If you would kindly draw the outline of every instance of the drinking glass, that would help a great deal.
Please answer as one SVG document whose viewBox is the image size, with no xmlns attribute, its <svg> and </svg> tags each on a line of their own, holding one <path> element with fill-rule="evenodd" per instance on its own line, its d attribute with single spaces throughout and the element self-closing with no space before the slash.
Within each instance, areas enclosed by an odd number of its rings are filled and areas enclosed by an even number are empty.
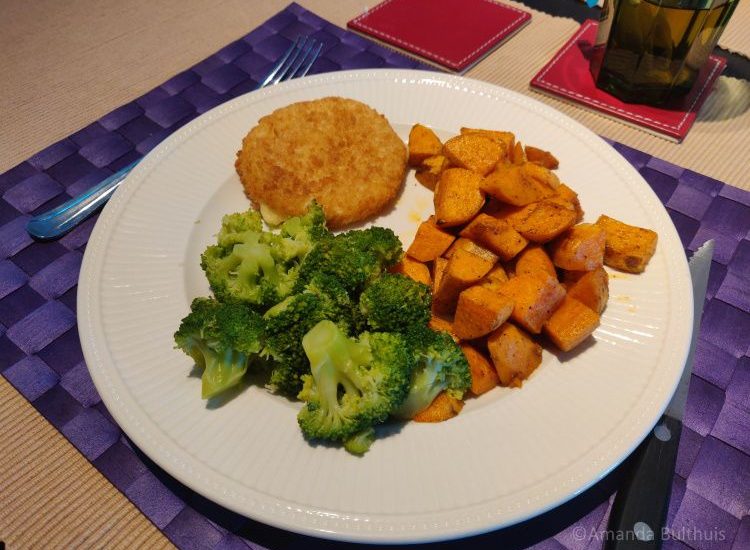
<svg viewBox="0 0 750 550">
<path fill-rule="evenodd" d="M 739 0 L 605 0 L 601 16 L 591 62 L 591 71 L 598 87 L 626 102 L 660 105 L 686 95 L 692 88 L 701 69 L 707 61 Z"/>
</svg>

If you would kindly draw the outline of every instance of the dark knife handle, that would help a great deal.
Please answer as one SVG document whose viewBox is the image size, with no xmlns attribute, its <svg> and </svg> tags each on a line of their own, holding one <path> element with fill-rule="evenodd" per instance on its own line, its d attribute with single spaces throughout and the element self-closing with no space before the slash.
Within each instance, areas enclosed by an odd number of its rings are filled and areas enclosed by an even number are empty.
<svg viewBox="0 0 750 550">
<path fill-rule="evenodd" d="M 604 546 L 604 550 L 659 550 L 662 545 L 662 530 L 666 521 L 682 425 L 680 421 L 664 415 L 638 450 L 629 476 L 625 479 L 617 493 L 610 516 Z"/>
</svg>

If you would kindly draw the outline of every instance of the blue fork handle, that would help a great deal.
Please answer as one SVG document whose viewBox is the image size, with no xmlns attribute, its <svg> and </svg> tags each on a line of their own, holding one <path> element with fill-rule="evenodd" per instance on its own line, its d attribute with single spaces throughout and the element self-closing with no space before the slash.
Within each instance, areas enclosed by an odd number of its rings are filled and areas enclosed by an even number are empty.
<svg viewBox="0 0 750 550">
<path fill-rule="evenodd" d="M 109 199 L 129 173 L 140 161 L 140 159 L 128 165 L 80 195 L 73 198 L 50 211 L 29 220 L 26 227 L 29 234 L 35 238 L 44 240 L 53 239 L 61 236 L 91 215 Z"/>
</svg>

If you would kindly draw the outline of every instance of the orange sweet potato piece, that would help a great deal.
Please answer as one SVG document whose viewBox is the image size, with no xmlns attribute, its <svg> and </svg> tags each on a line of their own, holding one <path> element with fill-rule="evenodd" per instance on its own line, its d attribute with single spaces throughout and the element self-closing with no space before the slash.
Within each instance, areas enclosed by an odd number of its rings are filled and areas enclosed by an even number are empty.
<svg viewBox="0 0 750 550">
<path fill-rule="evenodd" d="M 599 324 L 600 318 L 598 314 L 574 298 L 567 295 L 557 309 L 544 325 L 544 332 L 560 350 L 568 352 L 576 347 L 592 334 Z"/>
<path fill-rule="evenodd" d="M 407 255 L 421 262 L 428 262 L 443 254 L 448 249 L 455 239 L 453 235 L 441 229 L 435 225 L 433 216 L 421 223 L 417 231 L 413 241 L 406 252 Z"/>
<path fill-rule="evenodd" d="M 442 173 L 434 195 L 435 217 L 435 222 L 438 227 L 447 227 L 460 225 L 469 221 L 481 210 L 485 202 L 484 194 L 480 187 L 482 179 L 476 172 L 461 168 L 448 168 Z"/>
<path fill-rule="evenodd" d="M 472 394 L 478 396 L 496 387 L 499 383 L 499 379 L 496 370 L 490 361 L 478 350 L 474 347 L 466 343 L 461 343 L 460 346 L 467 360 L 470 369 L 472 382 L 470 390 Z"/>
<path fill-rule="evenodd" d="M 509 280 L 500 287 L 499 291 L 513 300 L 514 306 L 511 316 L 512 320 L 530 332 L 536 334 L 540 333 L 543 325 L 551 315 L 565 296 L 565 290 L 554 277 L 543 277 L 536 274 L 532 275 L 517 275 Z"/>
<path fill-rule="evenodd" d="M 534 208 L 529 208 L 522 220 L 517 221 L 514 226 L 518 233 L 528 240 L 537 243 L 547 243 L 575 224 L 577 217 L 577 213 L 569 203 L 558 203 L 552 197 L 533 204 Z"/>
<path fill-rule="evenodd" d="M 580 223 L 583 219 L 584 214 L 577 193 L 565 184 L 562 182 L 556 190 L 557 193 L 556 198 L 567 203 L 572 205 L 577 214 L 576 223 Z"/>
<path fill-rule="evenodd" d="M 534 245 L 526 248 L 517 258 L 515 268 L 515 275 L 533 275 L 557 278 L 557 272 L 551 260 L 542 246 Z"/>
<path fill-rule="evenodd" d="M 431 286 L 432 280 L 429 269 L 424 263 L 415 260 L 405 255 L 400 262 L 389 269 L 390 272 L 401 274 L 426 285 Z"/>
<path fill-rule="evenodd" d="M 440 154 L 442 149 L 442 143 L 436 134 L 429 128 L 420 124 L 415 124 L 410 131 L 408 143 L 408 161 L 410 165 L 417 166 L 421 164 L 429 157 Z"/>
<path fill-rule="evenodd" d="M 488 138 L 478 134 L 466 134 L 450 138 L 443 146 L 443 153 L 453 165 L 473 171 L 482 176 L 488 174 L 504 156 L 504 149 L 502 145 Z"/>
<path fill-rule="evenodd" d="M 442 173 L 450 164 L 447 158 L 442 155 L 436 155 L 426 158 L 417 169 L 415 176 L 420 183 L 429 189 L 434 191 Z"/>
<path fill-rule="evenodd" d="M 560 185 L 560 181 L 556 174 L 547 168 L 543 166 L 534 163 L 526 162 L 520 166 L 521 168 L 524 179 L 528 182 L 533 182 L 539 185 L 551 188 L 556 192 Z"/>
<path fill-rule="evenodd" d="M 456 305 L 460 292 L 481 280 L 489 271 L 493 267 L 495 262 L 464 249 L 460 248 L 455 250 L 448 262 L 440 283 L 433 295 L 433 304 L 439 312 L 452 312 Z"/>
<path fill-rule="evenodd" d="M 453 324 L 455 334 L 461 339 L 475 339 L 490 333 L 507 320 L 513 310 L 514 303 L 511 299 L 504 295 L 486 288 L 481 285 L 475 285 L 461 292 L 459 296 Z"/>
<path fill-rule="evenodd" d="M 566 272 L 566 279 L 568 273 L 575 273 L 581 275 L 568 285 L 567 295 L 572 298 L 576 299 L 595 312 L 600 315 L 605 308 L 609 297 L 608 282 L 608 273 L 601 267 L 595 270 L 586 272 Z"/>
<path fill-rule="evenodd" d="M 527 160 L 523 145 L 519 142 L 515 142 L 514 146 L 510 155 L 510 161 L 512 164 L 519 165 L 524 164 Z"/>
<path fill-rule="evenodd" d="M 464 405 L 464 401 L 451 396 L 445 392 L 441 392 L 428 407 L 415 415 L 412 420 L 416 422 L 439 422 L 447 420 L 456 416 L 462 409 Z"/>
<path fill-rule="evenodd" d="M 655 252 L 658 237 L 657 233 L 651 230 L 626 224 L 618 220 L 603 215 L 597 220 L 596 225 L 602 228 L 605 234 L 605 242 L 604 263 L 609 266 L 626 272 L 637 273 L 643 272 L 649 261 Z"/>
<path fill-rule="evenodd" d="M 494 252 L 501 260 L 506 261 L 516 256 L 527 244 L 527 240 L 508 224 L 487 214 L 479 213 L 460 233 L 461 237 L 469 238 Z"/>
<path fill-rule="evenodd" d="M 545 167 L 549 169 L 557 169 L 559 166 L 559 162 L 557 158 L 548 151 L 527 145 L 525 148 L 526 157 L 528 161 Z"/>
<path fill-rule="evenodd" d="M 493 267 L 478 284 L 488 289 L 496 292 L 503 283 L 509 280 L 509 278 L 503 266 L 498 264 Z"/>
<path fill-rule="evenodd" d="M 592 271 L 602 266 L 604 257 L 605 243 L 605 232 L 599 225 L 583 223 L 574 226 L 565 232 L 549 244 L 550 255 L 554 264 L 562 269 L 576 271 Z"/>
<path fill-rule="evenodd" d="M 513 148 L 515 143 L 515 137 L 513 133 L 505 131 L 500 131 L 477 129 L 463 127 L 459 130 L 462 135 L 473 134 L 483 136 L 503 145 L 506 159 Z"/>
<path fill-rule="evenodd" d="M 485 247 L 478 244 L 471 239 L 464 237 L 460 237 L 450 246 L 443 255 L 444 258 L 450 259 L 453 254 L 457 249 L 461 248 L 486 259 L 494 263 L 498 260 L 498 255 L 488 248 Z"/>
<path fill-rule="evenodd" d="M 522 206 L 539 201 L 553 195 L 559 182 L 556 177 L 549 170 L 545 173 L 536 169 L 547 170 L 542 167 L 529 163 L 521 165 L 501 165 L 481 181 L 481 189 L 488 194 L 502 202 L 516 206 Z"/>
<path fill-rule="evenodd" d="M 531 203 L 525 206 L 515 206 L 503 203 L 493 198 L 492 197 L 483 210 L 483 212 L 514 227 L 519 223 L 522 222 L 535 207 L 536 203 Z"/>
<path fill-rule="evenodd" d="M 439 315 L 433 313 L 428 324 L 431 329 L 437 332 L 446 332 L 452 337 L 454 341 L 458 342 L 459 338 L 455 334 L 453 330 L 453 324 L 450 320 L 443 316 Z"/>
<path fill-rule="evenodd" d="M 487 337 L 487 347 L 502 386 L 520 386 L 522 381 L 526 379 L 541 363 L 542 357 L 542 348 L 526 333 L 511 323 L 505 323 Z"/>
<path fill-rule="evenodd" d="M 433 265 L 433 270 L 432 277 L 433 281 L 432 290 L 433 295 L 437 294 L 437 291 L 440 286 L 444 274 L 447 267 L 448 261 L 446 258 L 439 257 L 434 260 Z"/>
</svg>

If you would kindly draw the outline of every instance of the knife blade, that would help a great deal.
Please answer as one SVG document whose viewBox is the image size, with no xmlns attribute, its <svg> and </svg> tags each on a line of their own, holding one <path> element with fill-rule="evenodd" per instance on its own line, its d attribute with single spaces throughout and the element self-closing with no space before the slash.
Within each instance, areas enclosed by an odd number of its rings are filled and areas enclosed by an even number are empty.
<svg viewBox="0 0 750 550">
<path fill-rule="evenodd" d="M 636 452 L 631 470 L 618 491 L 611 511 L 604 544 L 605 550 L 659 550 L 665 537 L 664 526 L 666 521 L 685 407 L 705 297 L 709 271 L 713 255 L 714 242 L 710 240 L 703 244 L 694 254 L 689 263 L 693 288 L 694 304 L 693 331 L 688 356 L 677 388 L 664 414 Z"/>
</svg>

